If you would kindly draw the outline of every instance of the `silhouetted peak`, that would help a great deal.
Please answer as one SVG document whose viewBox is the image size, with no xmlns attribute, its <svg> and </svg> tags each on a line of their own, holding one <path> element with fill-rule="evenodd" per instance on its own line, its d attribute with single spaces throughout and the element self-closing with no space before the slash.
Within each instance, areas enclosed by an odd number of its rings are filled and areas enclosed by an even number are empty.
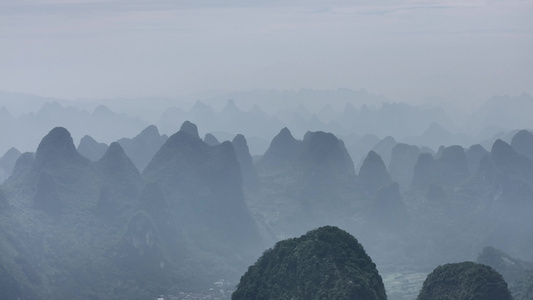
<svg viewBox="0 0 533 300">
<path fill-rule="evenodd" d="M 235 146 L 244 147 L 245 145 L 246 149 L 248 147 L 247 144 L 246 138 L 241 134 L 237 134 L 232 141 L 233 145 Z"/>
<path fill-rule="evenodd" d="M 438 124 L 434 122 L 432 122 L 426 131 L 427 133 L 443 135 L 447 135 L 450 133 Z"/>
<path fill-rule="evenodd" d="M 263 156 L 260 161 L 260 166 L 265 166 L 269 168 L 287 168 L 289 163 L 293 163 L 296 159 L 301 149 L 301 142 L 295 139 L 292 135 L 288 128 L 285 127 L 273 138 L 271 142 L 269 147 Z"/>
<path fill-rule="evenodd" d="M 142 137 L 146 137 L 144 136 L 150 137 L 155 136 L 159 137 L 160 135 L 160 134 L 157 127 L 154 125 L 149 125 L 149 126 L 142 130 L 140 134 L 137 136 Z"/>
<path fill-rule="evenodd" d="M 292 135 L 290 131 L 287 127 L 283 127 L 278 134 L 274 139 L 279 138 L 287 139 L 296 140 Z"/>
<path fill-rule="evenodd" d="M 240 111 L 239 109 L 236 105 L 234 99 L 228 99 L 226 106 L 223 109 L 224 112 L 236 112 Z"/>
<path fill-rule="evenodd" d="M 466 152 L 467 161 L 470 173 L 476 173 L 478 170 L 481 159 L 489 153 L 484 147 L 479 144 L 477 144 L 470 146 L 470 147 Z"/>
<path fill-rule="evenodd" d="M 21 152 L 17 149 L 13 147 L 12 146 L 2 157 L 2 159 L 12 159 L 16 160 L 21 154 Z"/>
<path fill-rule="evenodd" d="M 335 143 L 339 140 L 335 137 L 335 135 L 331 133 L 327 133 L 322 131 L 318 131 L 314 132 L 309 131 L 305 133 L 303 141 L 305 143 L 309 143 L 312 141 L 316 143 Z"/>
<path fill-rule="evenodd" d="M 504 155 L 508 155 L 513 153 L 514 151 L 512 147 L 501 139 L 497 139 L 493 144 L 491 151 L 491 154 L 497 156 Z"/>
<path fill-rule="evenodd" d="M 197 100 L 190 111 L 194 114 L 202 115 L 209 114 L 214 114 L 214 112 L 211 106 L 208 105 L 199 100 Z"/>
<path fill-rule="evenodd" d="M 41 114 L 47 115 L 55 112 L 61 109 L 63 107 L 56 101 L 52 101 L 54 102 L 48 102 L 43 104 L 38 113 Z"/>
<path fill-rule="evenodd" d="M 93 112 L 94 115 L 105 116 L 107 116 L 114 115 L 114 114 L 109 108 L 104 105 L 100 105 L 96 107 Z"/>
<path fill-rule="evenodd" d="M 35 159 L 35 157 L 34 153 L 28 152 L 24 152 L 26 153 L 22 153 L 16 161 L 13 170 L 13 174 L 15 175 L 19 174 L 24 173 L 29 170 Z"/>
<path fill-rule="evenodd" d="M 511 145 L 515 150 L 517 152 L 524 155 L 530 159 L 533 160 L 533 134 L 529 131 L 525 130 L 521 130 L 513 136 L 511 143 Z"/>
<path fill-rule="evenodd" d="M 77 150 L 80 154 L 92 161 L 96 161 L 100 159 L 108 148 L 108 145 L 104 143 L 99 143 L 90 136 L 86 134 L 80 141 Z"/>
<path fill-rule="evenodd" d="M 102 159 L 106 160 L 111 159 L 115 159 L 120 158 L 126 155 L 122 147 L 119 143 L 115 142 L 114 142 L 110 144 Z"/>
<path fill-rule="evenodd" d="M 212 134 L 211 133 L 207 133 L 204 138 L 204 142 L 210 146 L 215 146 L 219 144 L 221 144 L 220 143 L 216 137 Z"/>
<path fill-rule="evenodd" d="M 369 151 L 369 152 L 363 163 L 363 165 L 372 166 L 376 166 L 381 168 L 382 165 L 384 168 L 384 164 L 380 156 L 374 151 Z"/>
<path fill-rule="evenodd" d="M 241 171 L 244 186 L 250 189 L 257 189 L 259 181 L 253 163 L 252 158 L 250 154 L 246 139 L 242 134 L 237 134 L 234 138 L 232 142 L 236 157 L 239 163 Z"/>
<path fill-rule="evenodd" d="M 91 143 L 89 144 L 97 143 L 97 141 L 89 135 L 86 135 L 82 137 L 79 144 L 80 145 L 84 143 Z"/>
<path fill-rule="evenodd" d="M 395 144 L 392 150 L 392 156 L 396 156 L 395 155 L 400 157 L 408 153 L 417 153 L 417 158 L 420 151 L 418 147 L 414 145 L 410 145 L 403 143 L 398 143 L 396 144 Z"/>
<path fill-rule="evenodd" d="M 391 183 L 391 179 L 383 161 L 379 155 L 375 151 L 370 151 L 367 156 L 364 160 L 360 168 L 359 177 L 362 184 L 362 188 L 371 194 L 375 193 L 381 186 L 387 185 Z"/>
<path fill-rule="evenodd" d="M 343 119 L 348 120 L 355 116 L 357 112 L 354 106 L 350 103 L 346 103 L 346 105 L 345 105 L 342 113 Z"/>
<path fill-rule="evenodd" d="M 111 143 L 101 159 L 97 162 L 100 167 L 109 175 L 116 174 L 115 172 L 120 171 L 123 176 L 123 172 L 129 173 L 138 174 L 139 172 L 131 160 L 127 155 L 121 145 L 117 142 Z"/>
<path fill-rule="evenodd" d="M 62 161 L 66 160 L 71 161 L 78 161 L 83 160 L 82 156 L 77 151 L 74 145 L 73 140 L 68 130 L 62 127 L 56 127 L 49 132 L 41 141 L 36 152 L 35 162 L 38 169 L 46 164 L 53 164 L 58 161 Z"/>
<path fill-rule="evenodd" d="M 479 144 L 475 144 L 475 145 L 470 146 L 466 153 L 467 153 L 467 156 L 470 153 L 474 154 L 475 153 L 476 155 L 483 154 L 482 156 L 483 156 L 489 153 L 484 147 Z"/>
<path fill-rule="evenodd" d="M 249 112 L 250 114 L 255 116 L 264 118 L 268 117 L 266 113 L 256 104 L 254 104 L 252 108 Z"/>
<path fill-rule="evenodd" d="M 200 139 L 197 126 L 189 121 L 185 121 L 181 126 L 180 130 L 178 131 L 183 132 L 195 138 Z"/>
</svg>

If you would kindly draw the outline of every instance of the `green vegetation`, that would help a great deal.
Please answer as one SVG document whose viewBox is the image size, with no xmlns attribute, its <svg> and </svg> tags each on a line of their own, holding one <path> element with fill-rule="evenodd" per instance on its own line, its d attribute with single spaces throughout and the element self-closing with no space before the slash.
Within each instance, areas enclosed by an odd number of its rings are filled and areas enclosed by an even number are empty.
<svg viewBox="0 0 533 300">
<path fill-rule="evenodd" d="M 375 265 L 357 240 L 346 232 L 336 227 L 326 226 L 309 232 L 301 237 L 289 239 L 277 243 L 275 247 L 266 251 L 260 259 L 243 275 L 237 289 L 232 296 L 232 300 L 247 299 L 303 299 L 307 300 L 318 299 L 386 299 L 384 285 Z"/>
<path fill-rule="evenodd" d="M 506 283 L 501 275 L 493 269 L 491 267 L 471 262 L 462 262 L 464 263 L 445 264 L 447 265 L 437 267 L 433 272 L 429 274 L 424 283 L 417 300 L 512 300 L 511 296 Z"/>
</svg>

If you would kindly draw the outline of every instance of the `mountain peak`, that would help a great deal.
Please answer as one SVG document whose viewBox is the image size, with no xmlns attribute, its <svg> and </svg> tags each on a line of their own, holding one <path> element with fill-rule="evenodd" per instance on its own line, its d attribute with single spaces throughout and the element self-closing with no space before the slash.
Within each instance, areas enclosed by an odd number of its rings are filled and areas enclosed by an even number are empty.
<svg viewBox="0 0 533 300">
<path fill-rule="evenodd" d="M 261 160 L 261 165 L 263 165 L 275 168 L 280 167 L 286 167 L 287 163 L 294 162 L 298 155 L 301 149 L 301 142 L 295 139 L 287 127 L 285 127 L 272 139 L 270 146 L 267 150 L 263 156 Z"/>
<path fill-rule="evenodd" d="M 237 289 L 231 297 L 236 300 L 247 299 L 350 299 L 386 299 L 385 289 L 381 277 L 372 260 L 366 253 L 362 245 L 350 234 L 336 227 L 326 226 L 313 230 L 298 238 L 288 239 L 277 243 L 274 248 L 267 250 L 255 264 L 249 267 L 247 272 L 242 276 Z"/>
<path fill-rule="evenodd" d="M 182 125 L 179 131 L 186 133 L 191 136 L 195 138 L 200 139 L 197 126 L 189 121 L 185 121 Z"/>
<path fill-rule="evenodd" d="M 210 146 L 214 146 L 220 144 L 220 143 L 216 137 L 212 134 L 211 133 L 207 133 L 204 138 L 204 142 Z"/>
<path fill-rule="evenodd" d="M 142 130 L 139 136 L 160 136 L 160 134 L 157 127 L 154 125 L 149 125 L 149 126 Z"/>
<path fill-rule="evenodd" d="M 103 166 L 107 171 L 114 172 L 121 169 L 132 173 L 139 174 L 139 172 L 131 160 L 127 155 L 121 145 L 117 142 L 111 143 L 101 159 L 98 161 L 98 165 Z"/>
<path fill-rule="evenodd" d="M 73 142 L 73 140 L 68 130 L 62 127 L 56 127 L 49 132 L 41 141 L 36 151 L 35 164 L 37 168 L 41 168 L 46 165 L 51 165 L 55 164 L 59 161 L 66 160 L 79 162 L 85 160 L 77 151 Z"/>
<path fill-rule="evenodd" d="M 379 190 L 382 187 L 391 183 L 392 182 L 390 176 L 382 159 L 375 151 L 369 151 L 368 155 L 364 160 L 362 164 L 360 169 L 359 176 L 362 186 L 368 193 L 373 194 Z"/>
</svg>

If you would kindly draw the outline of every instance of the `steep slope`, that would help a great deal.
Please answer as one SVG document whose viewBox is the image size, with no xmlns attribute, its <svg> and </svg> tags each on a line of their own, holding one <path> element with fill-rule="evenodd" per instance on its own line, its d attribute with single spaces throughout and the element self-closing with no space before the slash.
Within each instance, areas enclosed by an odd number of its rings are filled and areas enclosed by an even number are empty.
<svg viewBox="0 0 533 300">
<path fill-rule="evenodd" d="M 382 280 L 372 260 L 366 253 L 361 244 L 352 236 L 346 232 L 336 227 L 327 226 L 313 230 L 298 238 L 288 239 L 277 243 L 274 248 L 267 250 L 259 259 L 241 278 L 237 289 L 232 296 L 232 300 L 248 299 L 386 299 L 385 291 Z"/>
<path fill-rule="evenodd" d="M 156 154 L 142 174 L 148 182 L 158 182 L 167 198 L 170 208 L 182 225 L 191 247 L 202 253 L 210 256 L 214 254 L 232 261 L 238 266 L 246 261 L 251 254 L 260 246 L 259 236 L 254 222 L 248 210 L 243 198 L 241 171 L 233 146 L 229 141 L 216 146 L 209 146 L 198 137 L 196 126 L 190 122 L 185 132 L 181 130 L 170 137 Z M 239 257 L 245 257 L 243 262 Z M 206 260 L 206 264 L 213 263 Z"/>
<path fill-rule="evenodd" d="M 234 137 L 232 144 L 238 161 L 240 166 L 243 182 L 243 186 L 251 190 L 257 190 L 259 187 L 259 180 L 254 164 L 253 166 L 252 158 L 250 154 L 246 139 L 243 135 L 239 134 Z"/>
<path fill-rule="evenodd" d="M 259 163 L 259 167 L 268 170 L 273 170 L 286 169 L 291 163 L 295 161 L 298 155 L 301 150 L 301 142 L 295 139 L 292 135 L 288 128 L 285 127 L 274 137 L 268 149 L 262 157 Z"/>
<path fill-rule="evenodd" d="M 112 142 L 102 158 L 95 163 L 95 167 L 104 183 L 100 189 L 98 201 L 94 209 L 96 214 L 102 216 L 107 216 L 112 218 L 121 213 L 127 210 L 128 207 L 135 205 L 135 201 L 138 194 L 139 187 L 142 186 L 142 179 L 139 172 L 133 163 L 126 154 L 122 147 L 116 142 Z"/>
<path fill-rule="evenodd" d="M 363 193 L 369 196 L 373 196 L 381 187 L 388 185 L 392 183 L 390 176 L 381 157 L 374 151 L 370 151 L 364 161 L 360 169 L 358 180 L 359 187 Z"/>
</svg>

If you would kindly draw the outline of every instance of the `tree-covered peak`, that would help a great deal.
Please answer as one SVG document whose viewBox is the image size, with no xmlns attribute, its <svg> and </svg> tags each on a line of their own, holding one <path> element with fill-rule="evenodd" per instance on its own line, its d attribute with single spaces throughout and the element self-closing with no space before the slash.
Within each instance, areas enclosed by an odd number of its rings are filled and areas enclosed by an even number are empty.
<svg viewBox="0 0 533 300">
<path fill-rule="evenodd" d="M 341 229 L 331 226 L 326 226 L 311 231 L 300 237 L 285 240 L 277 243 L 274 248 L 267 250 L 263 255 L 242 277 L 237 289 L 233 294 L 232 299 L 338 299 L 386 299 L 384 286 L 381 278 L 373 262 L 357 239 Z"/>
</svg>

